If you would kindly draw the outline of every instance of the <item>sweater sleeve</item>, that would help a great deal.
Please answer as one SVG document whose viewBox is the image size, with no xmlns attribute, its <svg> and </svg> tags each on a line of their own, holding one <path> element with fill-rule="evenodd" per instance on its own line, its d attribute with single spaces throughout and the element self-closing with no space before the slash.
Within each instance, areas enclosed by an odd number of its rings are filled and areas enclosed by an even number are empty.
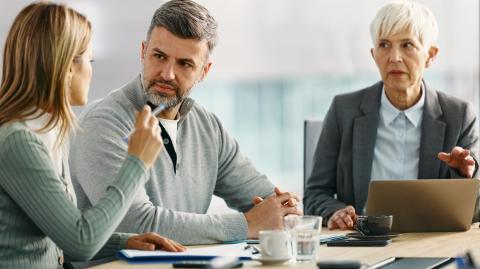
<svg viewBox="0 0 480 269">
<path fill-rule="evenodd" d="M 120 233 L 116 232 L 111 235 L 111 236 L 107 241 L 103 247 L 101 249 L 92 259 L 93 260 L 111 257 L 115 256 L 118 251 L 125 248 L 128 238 L 137 234 L 125 233 Z"/>
<path fill-rule="evenodd" d="M 5 140 L 0 149 L 0 160 L 2 167 L 0 176 L 2 186 L 19 206 L 40 229 L 49 237 L 73 260 L 87 260 L 93 257 L 108 240 L 125 214 L 138 188 L 145 183 L 147 171 L 143 163 L 136 157 L 128 156 L 121 167 L 117 177 L 107 189 L 106 193 L 96 206 L 82 212 L 71 202 L 59 177 L 54 171 L 52 162 L 44 145 L 33 133 L 25 130 L 12 132 Z M 119 245 L 120 240 L 116 240 Z"/>
<path fill-rule="evenodd" d="M 229 207 L 234 208 L 242 212 L 246 212 L 253 207 L 252 200 L 254 196 L 266 197 L 273 194 L 275 186 L 268 180 L 266 176 L 258 172 L 250 160 L 243 155 L 240 151 L 239 145 L 237 141 L 231 137 L 223 127 L 219 119 L 212 114 L 214 121 L 214 125 L 218 132 L 219 155 L 218 157 L 219 167 L 217 183 L 215 187 L 215 194 L 224 199 Z"/>
<path fill-rule="evenodd" d="M 70 165 L 72 173 L 72 179 L 79 184 L 91 204 L 96 204 L 110 182 L 115 170 L 121 165 L 121 161 L 127 150 L 125 141 L 121 138 L 129 133 L 134 118 L 129 118 L 131 113 L 123 113 L 119 109 L 113 113 L 109 110 L 98 110 L 93 113 L 89 112 L 81 116 L 81 128 L 85 131 L 77 133 L 70 152 Z M 137 193 L 134 201 L 129 211 L 120 225 L 117 231 L 136 233 L 155 232 L 184 244 L 207 244 L 246 239 L 248 226 L 244 215 L 240 213 L 211 215 L 174 210 L 152 202 L 149 196 L 149 191 L 143 186 Z M 269 192 L 257 192 L 253 190 L 254 177 L 249 174 L 244 175 L 241 182 L 235 183 L 235 179 L 241 176 L 241 168 L 231 169 L 235 163 L 227 156 L 221 178 L 235 175 L 228 184 L 226 180 L 218 185 L 218 194 L 227 199 L 229 205 L 243 210 L 251 204 L 251 195 L 264 195 L 272 192 L 273 188 L 268 182 L 263 187 Z M 250 195 L 244 196 L 241 203 L 236 201 L 240 200 L 237 187 L 252 180 L 248 185 Z M 229 149 L 224 152 L 226 156 L 235 155 L 236 149 Z M 234 194 L 230 201 L 228 196 L 229 192 Z M 180 190 L 179 199 L 184 195 Z M 262 177 L 258 182 L 265 182 Z M 229 184 L 232 189 L 228 189 Z"/>
</svg>

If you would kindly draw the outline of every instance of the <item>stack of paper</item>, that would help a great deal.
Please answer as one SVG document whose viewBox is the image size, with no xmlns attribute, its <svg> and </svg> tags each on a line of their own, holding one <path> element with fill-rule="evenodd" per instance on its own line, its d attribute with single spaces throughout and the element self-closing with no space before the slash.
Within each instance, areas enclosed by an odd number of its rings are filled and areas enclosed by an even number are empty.
<svg viewBox="0 0 480 269">
<path fill-rule="evenodd" d="M 245 243 L 240 243 L 238 244 L 231 244 L 207 247 L 189 248 L 184 252 L 149 251 L 132 250 L 124 249 L 119 252 L 120 257 L 129 261 L 135 262 L 148 261 L 171 262 L 183 260 L 209 260 L 219 256 L 234 257 L 244 260 L 249 260 L 252 256 L 251 250 L 244 248 L 248 245 Z"/>
</svg>

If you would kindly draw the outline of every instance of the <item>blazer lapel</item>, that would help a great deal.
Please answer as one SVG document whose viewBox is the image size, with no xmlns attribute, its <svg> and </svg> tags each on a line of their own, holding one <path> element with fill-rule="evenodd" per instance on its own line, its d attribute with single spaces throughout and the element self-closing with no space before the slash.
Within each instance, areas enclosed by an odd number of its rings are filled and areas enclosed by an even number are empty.
<svg viewBox="0 0 480 269">
<path fill-rule="evenodd" d="M 427 179 L 438 178 L 440 173 L 440 166 L 441 164 L 437 157 L 438 153 L 442 151 L 445 137 L 446 123 L 440 119 L 443 113 L 439 103 L 437 93 L 433 90 L 429 90 L 424 82 L 426 96 L 424 109 L 422 119 L 421 140 L 419 158 L 419 166 L 418 179 Z"/>
<path fill-rule="evenodd" d="M 353 181 L 356 209 L 358 212 L 362 212 L 367 199 L 369 182 L 370 182 L 372 162 L 373 162 L 374 149 L 379 121 L 380 98 L 383 87 L 383 83 L 380 82 L 369 88 L 363 98 L 360 108 L 364 115 L 359 117 L 354 120 L 352 149 L 353 167 Z"/>
</svg>

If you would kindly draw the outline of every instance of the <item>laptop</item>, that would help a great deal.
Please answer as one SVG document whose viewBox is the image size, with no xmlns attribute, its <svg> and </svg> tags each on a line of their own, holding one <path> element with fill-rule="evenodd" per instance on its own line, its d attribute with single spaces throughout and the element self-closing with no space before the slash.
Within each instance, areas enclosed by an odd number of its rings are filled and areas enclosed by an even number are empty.
<svg viewBox="0 0 480 269">
<path fill-rule="evenodd" d="M 472 223 L 480 181 L 477 179 L 423 179 L 419 180 L 395 180 L 373 181 L 370 184 L 366 207 L 366 215 L 372 215 L 393 214 L 393 219 L 392 232 L 441 232 L 464 231 L 470 229 Z"/>
</svg>

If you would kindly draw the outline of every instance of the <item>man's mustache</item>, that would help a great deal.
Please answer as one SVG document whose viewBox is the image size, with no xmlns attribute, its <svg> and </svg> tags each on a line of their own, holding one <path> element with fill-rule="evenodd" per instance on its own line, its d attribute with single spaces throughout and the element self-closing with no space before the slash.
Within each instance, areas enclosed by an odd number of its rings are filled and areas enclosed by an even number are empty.
<svg viewBox="0 0 480 269">
<path fill-rule="evenodd" d="M 178 91 L 179 87 L 173 82 L 171 81 L 163 80 L 159 79 L 161 80 L 150 80 L 148 87 L 149 88 L 150 88 L 154 85 L 158 83 L 160 84 L 167 85 L 171 87 L 175 90 Z"/>
</svg>

